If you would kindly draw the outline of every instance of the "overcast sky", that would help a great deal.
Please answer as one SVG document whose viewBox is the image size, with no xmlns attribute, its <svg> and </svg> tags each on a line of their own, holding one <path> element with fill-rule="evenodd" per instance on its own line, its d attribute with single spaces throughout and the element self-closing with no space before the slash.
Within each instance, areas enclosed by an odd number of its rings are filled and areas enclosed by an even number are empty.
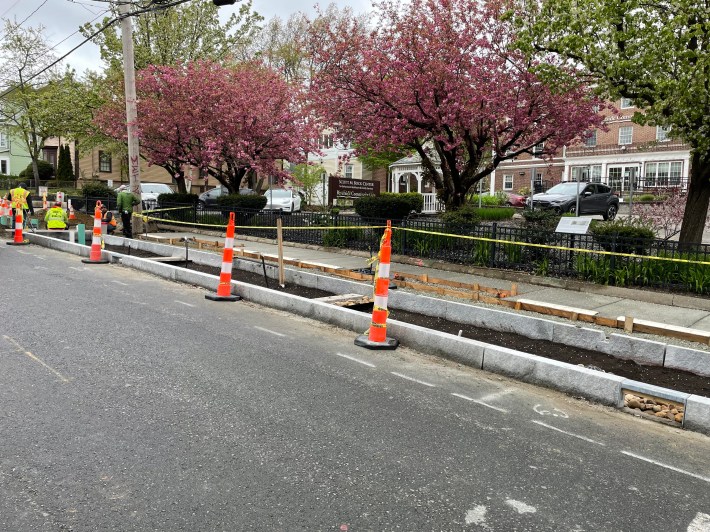
<svg viewBox="0 0 710 532">
<path fill-rule="evenodd" d="M 84 39 L 77 31 L 78 27 L 87 22 L 100 22 L 106 15 L 107 3 L 99 0 L 0 0 L 0 18 L 7 18 L 21 22 L 23 26 L 33 26 L 44 25 L 48 41 L 52 47 L 56 45 L 55 52 L 58 57 L 66 53 Z M 278 16 L 285 20 L 292 13 L 302 11 L 312 16 L 315 12 L 313 6 L 317 3 L 325 7 L 331 0 L 254 0 L 252 8 L 267 19 Z M 102 66 L 97 47 L 92 43 L 87 43 L 67 57 L 64 64 L 68 64 L 79 72 L 83 72 L 87 69 L 100 70 Z M 340 6 L 350 5 L 356 13 L 368 11 L 370 7 L 370 0 L 332 0 L 332 2 Z M 239 5 L 220 7 L 220 16 L 226 18 L 233 12 L 238 10 Z M 199 0 L 207 2 L 212 0 Z"/>
</svg>

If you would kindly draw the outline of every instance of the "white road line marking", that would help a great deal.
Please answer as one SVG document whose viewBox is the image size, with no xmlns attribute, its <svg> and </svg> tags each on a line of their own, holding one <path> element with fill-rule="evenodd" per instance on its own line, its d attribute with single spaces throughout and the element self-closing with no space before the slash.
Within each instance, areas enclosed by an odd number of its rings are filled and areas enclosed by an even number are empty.
<svg viewBox="0 0 710 532">
<path fill-rule="evenodd" d="M 508 413 L 508 410 L 498 407 L 489 404 L 479 400 L 460 394 L 456 393 L 452 393 L 451 395 L 464 399 L 497 411 L 504 413 Z"/>
<path fill-rule="evenodd" d="M 41 270 L 48 270 L 48 268 L 43 266 L 34 266 L 34 269 Z"/>
<path fill-rule="evenodd" d="M 195 305 L 184 302 L 177 300 L 175 300 L 176 303 L 190 307 L 195 307 Z"/>
<path fill-rule="evenodd" d="M 254 326 L 254 328 L 262 331 L 270 333 L 277 336 L 283 337 L 287 336 L 286 335 L 275 331 L 258 326 Z"/>
<path fill-rule="evenodd" d="M 582 440 L 602 446 L 605 446 L 605 444 L 589 438 L 563 430 L 553 426 L 537 420 L 532 420 L 532 422 L 539 425 L 565 434 Z"/>
<path fill-rule="evenodd" d="M 25 255 L 30 255 L 31 253 L 25 251 L 19 250 L 15 250 L 19 253 Z"/>
<path fill-rule="evenodd" d="M 513 389 L 506 389 L 501 391 L 485 395 L 485 396 L 479 398 L 479 401 L 487 401 L 494 400 L 506 395 L 513 393 Z"/>
<path fill-rule="evenodd" d="M 536 508 L 523 502 L 512 499 L 506 499 L 504 503 L 516 510 L 519 514 L 532 513 L 536 513 Z"/>
<path fill-rule="evenodd" d="M 477 505 L 472 509 L 467 511 L 465 518 L 465 522 L 467 525 L 474 524 L 480 526 L 485 526 L 486 522 L 486 518 L 487 508 L 483 505 Z"/>
<path fill-rule="evenodd" d="M 351 356 L 340 353 L 336 353 L 337 356 L 348 359 L 366 366 L 374 368 L 376 367 L 375 365 L 365 361 L 356 358 Z"/>
<path fill-rule="evenodd" d="M 430 387 L 436 387 L 436 385 L 423 381 L 395 372 L 390 373 L 394 375 L 410 381 L 411 381 Z"/>
<path fill-rule="evenodd" d="M 46 257 L 37 255 L 32 255 L 36 258 L 40 260 L 46 260 Z"/>
<path fill-rule="evenodd" d="M 622 454 L 639 459 L 670 470 L 687 475 L 700 480 L 710 483 L 710 478 L 686 471 L 682 469 L 659 462 L 627 451 L 621 451 Z"/>
<path fill-rule="evenodd" d="M 693 521 L 689 525 L 686 532 L 706 532 L 710 531 L 710 515 L 698 512 Z"/>
<path fill-rule="evenodd" d="M 18 342 L 11 338 L 3 334 L 3 338 L 14 345 L 16 348 L 17 352 L 21 352 L 32 360 L 38 363 L 57 376 L 62 382 L 67 383 L 69 382 L 69 379 L 53 368 L 47 364 L 37 356 L 30 352 L 25 350 Z"/>
<path fill-rule="evenodd" d="M 113 280 L 110 282 L 124 286 L 129 286 L 129 284 L 120 281 L 114 280 Z"/>
</svg>

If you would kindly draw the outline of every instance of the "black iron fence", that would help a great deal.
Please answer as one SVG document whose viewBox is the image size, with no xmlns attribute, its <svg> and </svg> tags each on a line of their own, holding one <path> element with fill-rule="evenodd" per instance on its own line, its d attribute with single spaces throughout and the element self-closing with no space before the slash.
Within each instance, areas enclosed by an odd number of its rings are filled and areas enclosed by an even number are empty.
<svg viewBox="0 0 710 532">
<path fill-rule="evenodd" d="M 677 242 L 654 239 L 629 239 L 613 236 L 573 235 L 496 223 L 454 227 L 434 218 L 418 217 L 393 222 L 392 252 L 409 256 L 484 267 L 515 270 L 543 276 L 575 278 L 601 284 L 650 287 L 701 294 L 710 294 L 710 245 L 681 245 Z M 356 215 L 333 215 L 326 213 L 300 213 L 283 215 L 279 212 L 237 210 L 236 215 L 237 234 L 276 239 L 276 219 L 281 216 L 285 241 L 322 246 L 362 250 L 376 254 L 386 221 L 364 219 Z M 191 206 L 161 205 L 161 209 L 149 216 L 186 228 L 221 229 L 226 225 L 230 212 Z"/>
</svg>

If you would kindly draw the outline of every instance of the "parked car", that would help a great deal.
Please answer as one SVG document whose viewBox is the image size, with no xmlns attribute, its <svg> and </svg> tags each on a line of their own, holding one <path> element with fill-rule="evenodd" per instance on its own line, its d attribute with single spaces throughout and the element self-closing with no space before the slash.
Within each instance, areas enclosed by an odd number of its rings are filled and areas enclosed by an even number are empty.
<svg viewBox="0 0 710 532">
<path fill-rule="evenodd" d="M 291 213 L 300 211 L 302 200 L 300 195 L 292 190 L 288 189 L 270 189 L 266 191 L 265 196 L 268 199 L 264 210 L 279 210 Z"/>
<path fill-rule="evenodd" d="M 202 207 L 212 207 L 218 205 L 218 198 L 224 195 L 228 194 L 228 190 L 222 186 L 201 193 L 198 197 L 198 204 Z M 239 195 L 256 195 L 255 191 L 249 188 L 239 188 Z"/>
<path fill-rule="evenodd" d="M 505 200 L 505 205 L 515 207 L 525 207 L 526 203 L 527 197 L 516 193 L 508 192 L 506 202 Z"/>
<path fill-rule="evenodd" d="M 154 209 L 158 207 L 158 196 L 161 194 L 170 194 L 174 192 L 169 185 L 162 183 L 141 183 L 140 187 L 141 191 L 142 207 L 145 209 Z M 114 190 L 118 192 L 130 189 L 129 185 L 122 185 Z"/>
<path fill-rule="evenodd" d="M 579 189 L 579 214 L 601 214 L 605 220 L 613 220 L 618 212 L 619 206 L 619 199 L 609 186 L 597 183 L 565 182 L 554 186 L 544 193 L 534 194 L 532 200 L 533 208 L 552 209 L 559 213 L 575 213 L 577 204 L 577 192 Z M 532 201 L 528 198 L 528 206 Z"/>
</svg>

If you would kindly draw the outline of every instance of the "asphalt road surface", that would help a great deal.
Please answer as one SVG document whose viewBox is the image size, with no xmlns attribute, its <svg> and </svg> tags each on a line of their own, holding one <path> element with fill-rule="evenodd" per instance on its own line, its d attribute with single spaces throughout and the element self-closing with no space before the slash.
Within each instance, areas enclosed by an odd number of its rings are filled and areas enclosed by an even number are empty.
<svg viewBox="0 0 710 532">
<path fill-rule="evenodd" d="M 314 530 L 385 531 L 709 531 L 710 523 L 710 438 L 642 420 L 627 414 L 401 348 L 394 352 L 373 352 L 353 346 L 353 333 L 243 302 L 223 303 L 204 300 L 204 290 L 169 282 L 115 265 L 85 265 L 76 257 L 34 246 L 14 247 L 0 247 L 1 308 L 0 347 L 0 531 L 133 530 L 190 531 Z"/>
</svg>

